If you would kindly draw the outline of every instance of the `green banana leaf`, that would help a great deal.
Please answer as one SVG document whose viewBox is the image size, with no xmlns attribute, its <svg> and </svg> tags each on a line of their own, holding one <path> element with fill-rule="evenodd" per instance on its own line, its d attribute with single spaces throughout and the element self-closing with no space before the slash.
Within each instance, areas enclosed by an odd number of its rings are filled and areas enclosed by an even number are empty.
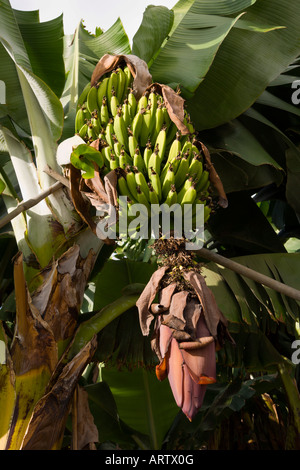
<svg viewBox="0 0 300 470">
<path fill-rule="evenodd" d="M 173 11 L 165 7 L 148 5 L 143 15 L 143 19 L 141 24 L 133 38 L 132 53 L 145 61 L 148 65 L 149 68 L 155 57 L 159 52 L 161 46 L 167 37 L 173 25 L 174 15 Z"/>
<path fill-rule="evenodd" d="M 210 386 L 207 390 L 202 407 L 192 423 L 187 423 L 183 416 L 179 415 L 177 420 L 170 430 L 166 438 L 166 448 L 170 450 L 174 448 L 178 439 L 178 435 L 184 436 L 185 450 L 196 450 L 205 448 L 214 434 L 222 433 L 222 423 L 225 422 L 225 426 L 231 418 L 237 417 L 237 423 L 241 418 L 241 413 L 246 412 L 252 409 L 262 393 L 271 393 L 275 390 L 277 394 L 280 387 L 280 380 L 276 374 L 265 374 L 247 381 L 247 378 L 237 375 L 231 382 L 218 383 Z M 235 448 L 234 433 L 230 433 L 230 450 Z"/>
<path fill-rule="evenodd" d="M 1 118 L 8 114 L 18 126 L 30 134 L 29 120 L 25 105 L 24 92 L 21 87 L 20 81 L 24 75 L 49 122 L 48 124 L 56 140 L 61 135 L 63 120 L 63 113 L 59 101 L 50 86 L 59 93 L 65 78 L 64 64 L 61 57 L 63 40 L 62 34 L 57 36 L 58 32 L 62 32 L 62 18 L 49 22 L 37 24 L 35 20 L 32 24 L 28 21 L 19 25 L 16 20 L 24 21 L 25 17 L 29 19 L 25 14 L 15 15 L 8 0 L 1 0 L 0 5 L 1 9 L 0 26 L 1 30 L 0 45 L 0 75 L 6 86 L 6 105 L 1 104 L 0 113 Z M 50 53 L 57 66 L 50 71 L 47 68 L 51 63 L 47 54 L 43 54 L 43 47 L 49 55 Z M 36 41 L 36 28 L 38 28 L 40 41 Z M 36 72 L 41 73 L 41 78 Z"/>
<path fill-rule="evenodd" d="M 99 361 L 108 361 L 114 364 L 134 366 L 141 364 L 149 365 L 153 364 L 155 359 L 151 350 L 148 338 L 143 337 L 139 325 L 137 308 L 133 305 L 130 309 L 125 312 L 119 317 L 109 323 L 98 335 L 98 347 L 96 356 Z M 155 269 L 155 265 L 142 262 L 130 261 L 126 259 L 124 260 L 109 260 L 93 281 L 94 288 L 93 303 L 93 307 L 94 311 L 100 310 L 122 298 L 125 295 L 139 295 L 150 278 Z M 89 321 L 93 324 L 93 316 Z"/>
<path fill-rule="evenodd" d="M 259 22 L 264 21 L 284 28 L 264 33 L 259 33 L 250 30 L 232 29 L 218 51 L 203 81 L 198 88 L 189 107 L 192 117 L 198 129 L 213 128 L 240 115 L 250 107 L 268 86 L 299 54 L 299 33 L 300 4 L 295 0 L 287 4 L 277 0 L 258 1 L 248 9 L 245 17 L 251 24 L 255 25 Z"/>
<path fill-rule="evenodd" d="M 137 437 L 140 442 L 146 442 L 150 440 L 146 435 L 141 435 L 135 430 L 126 425 L 118 413 L 118 409 L 113 395 L 107 383 L 103 381 L 94 384 L 85 386 L 85 389 L 88 394 L 89 400 L 89 406 L 99 433 L 99 442 L 102 444 L 106 442 L 115 442 L 124 450 L 135 448 Z"/>
<path fill-rule="evenodd" d="M 1 2 L 2 14 L 0 18 L 2 65 L 8 67 L 3 79 L 7 85 L 7 105 L 5 110 L 18 128 L 22 126 L 23 121 L 19 122 L 18 115 L 11 111 L 11 99 L 16 110 L 28 119 L 34 155 L 33 156 L 23 143 L 24 132 L 19 135 L 3 126 L 2 131 L 18 181 L 22 199 L 34 198 L 43 190 L 53 184 L 53 179 L 43 171 L 47 165 L 53 169 L 59 171 L 56 159 L 57 141 L 61 135 L 64 119 L 62 106 L 59 99 L 46 83 L 32 71 L 36 70 L 42 72 L 42 61 L 38 59 L 39 53 L 29 46 L 30 41 L 34 41 L 34 37 L 29 34 L 29 22 L 26 23 L 26 29 L 25 40 L 8 1 Z M 26 230 L 18 228 L 18 242 L 25 237 L 28 244 L 37 257 L 38 261 L 43 267 L 51 260 L 57 248 L 64 239 L 64 233 L 74 228 L 74 219 L 68 199 L 61 192 L 48 197 L 48 204 L 44 201 L 33 208 L 27 216 Z M 54 34 L 51 27 L 51 35 L 47 24 L 44 29 L 40 27 L 41 45 L 44 43 L 43 38 Z M 57 81 L 59 85 L 61 69 L 61 59 L 58 63 Z M 62 51 L 61 46 L 57 52 L 53 45 L 54 57 Z M 15 101 L 17 96 L 22 96 L 22 103 Z M 59 223 L 54 231 L 54 221 L 56 217 Z M 8 205 L 9 211 L 14 205 L 10 199 Z M 11 90 L 11 76 L 16 88 Z M 57 21 L 52 23 L 57 33 Z M 45 46 L 49 53 L 48 43 L 46 38 Z M 37 63 L 41 63 L 41 69 L 37 68 Z M 48 40 L 50 48 L 51 36 Z M 12 181 L 9 187 L 14 187 Z M 35 229 L 39 225 L 39 232 Z M 33 57 L 33 65 L 30 63 Z"/>
<path fill-rule="evenodd" d="M 50 21 L 44 22 L 33 22 L 30 16 L 30 21 L 25 21 L 24 13 L 29 12 L 23 12 L 22 17 L 20 14 L 16 16 L 20 30 L 28 55 L 32 69 L 32 72 L 47 84 L 51 90 L 55 93 L 57 97 L 60 97 L 64 88 L 65 80 L 65 73 L 63 55 L 63 38 L 64 34 L 63 27 L 63 15 Z M 55 62 L 55 68 L 51 65 Z M 39 40 L 35 40 L 38 36 Z"/>
<path fill-rule="evenodd" d="M 154 81 L 168 84 L 175 88 L 180 85 L 193 121 L 198 129 L 214 128 L 237 117 L 250 107 L 262 93 L 289 65 L 299 54 L 298 32 L 299 28 L 299 6 L 296 0 L 290 2 L 288 8 L 279 1 L 243 1 L 233 2 L 223 1 L 213 2 L 193 0 L 178 2 L 172 9 L 174 16 L 173 27 L 169 30 L 172 15 L 159 7 L 150 7 L 145 11 L 143 21 L 133 40 L 133 50 L 139 53 L 143 59 L 147 61 Z M 146 42 L 150 31 L 153 36 L 159 25 L 161 33 L 154 40 Z M 289 44 L 288 51 L 285 44 Z"/>
<path fill-rule="evenodd" d="M 218 209 L 211 217 L 208 223 L 208 229 L 216 244 L 222 246 L 224 251 L 230 257 L 249 254 L 286 252 L 286 248 L 270 222 L 255 202 L 250 194 L 246 190 L 234 192 L 228 194 L 228 207 L 225 209 Z"/>
<path fill-rule="evenodd" d="M 102 372 L 102 378 L 109 386 L 115 400 L 120 418 L 126 425 L 142 434 L 149 436 L 151 449 L 155 450 L 160 448 L 165 435 L 172 423 L 179 410 L 174 400 L 168 381 L 159 382 L 156 377 L 154 371 L 147 371 L 141 368 L 137 368 L 132 371 L 114 369 L 105 367 Z"/>
<path fill-rule="evenodd" d="M 208 70 L 220 46 L 238 20 L 243 11 L 254 2 L 245 0 L 233 3 L 223 2 L 211 3 L 198 1 L 190 2 L 180 2 L 174 6 L 174 21 L 173 26 L 151 65 L 150 71 L 155 81 L 167 84 L 175 88 L 179 85 L 184 97 L 191 96 L 202 81 Z"/>
<path fill-rule="evenodd" d="M 259 329 L 262 333 L 269 331 L 276 331 L 283 323 L 290 335 L 295 335 L 295 323 L 299 315 L 299 302 L 273 290 L 268 287 L 259 284 L 226 268 L 217 265 L 213 263 L 207 263 L 202 271 L 207 283 L 213 292 L 219 307 L 230 323 L 230 331 L 238 333 L 241 325 L 245 327 L 247 331 L 256 333 Z M 269 277 L 284 283 L 297 289 L 299 276 L 299 253 L 270 253 L 232 258 L 237 262 Z"/>
</svg>

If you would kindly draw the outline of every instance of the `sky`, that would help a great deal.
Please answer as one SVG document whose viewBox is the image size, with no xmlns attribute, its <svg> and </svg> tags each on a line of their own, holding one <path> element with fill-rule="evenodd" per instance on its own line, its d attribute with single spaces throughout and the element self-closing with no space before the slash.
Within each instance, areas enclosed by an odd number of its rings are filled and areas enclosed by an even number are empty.
<svg viewBox="0 0 300 470">
<path fill-rule="evenodd" d="M 25 11 L 35 10 L 39 10 L 41 22 L 53 19 L 63 14 L 64 30 L 66 34 L 73 34 L 80 20 L 84 20 L 85 27 L 89 32 L 94 33 L 97 26 L 105 31 L 120 17 L 131 44 L 132 39 L 142 20 L 143 13 L 148 5 L 160 5 L 172 8 L 177 2 L 177 0 L 113 0 L 110 4 L 110 0 L 9 0 L 12 8 Z"/>
</svg>

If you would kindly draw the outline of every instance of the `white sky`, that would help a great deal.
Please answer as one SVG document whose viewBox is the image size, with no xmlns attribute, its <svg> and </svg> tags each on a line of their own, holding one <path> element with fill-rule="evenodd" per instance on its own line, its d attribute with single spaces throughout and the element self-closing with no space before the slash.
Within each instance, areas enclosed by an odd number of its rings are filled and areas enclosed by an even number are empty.
<svg viewBox="0 0 300 470">
<path fill-rule="evenodd" d="M 97 25 L 105 31 L 120 17 L 123 23 L 126 32 L 131 43 L 133 37 L 139 26 L 142 20 L 143 13 L 148 5 L 160 5 L 172 8 L 177 2 L 177 0 L 78 0 L 9 0 L 12 8 L 25 11 L 35 10 L 39 10 L 40 14 L 40 21 L 45 21 L 53 19 L 63 13 L 64 30 L 66 34 L 73 34 L 77 26 L 81 19 L 83 20 L 87 30 L 94 34 Z"/>
</svg>

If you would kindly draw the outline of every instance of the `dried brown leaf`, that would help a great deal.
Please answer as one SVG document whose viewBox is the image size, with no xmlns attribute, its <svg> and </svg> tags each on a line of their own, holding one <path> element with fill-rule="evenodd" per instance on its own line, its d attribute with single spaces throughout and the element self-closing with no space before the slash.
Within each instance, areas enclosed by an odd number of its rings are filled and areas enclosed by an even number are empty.
<svg viewBox="0 0 300 470">
<path fill-rule="evenodd" d="M 32 417 L 27 430 L 21 450 L 51 450 L 59 447 L 63 434 L 73 395 L 74 390 L 83 371 L 92 358 L 96 350 L 97 342 L 95 336 L 63 369 L 53 385 L 40 400 L 35 407 Z"/>
<path fill-rule="evenodd" d="M 171 303 L 172 295 L 174 294 L 176 287 L 176 283 L 174 282 L 163 288 L 160 292 L 160 303 L 165 309 L 169 309 Z"/>
<path fill-rule="evenodd" d="M 99 440 L 98 430 L 94 422 L 94 419 L 89 407 L 88 396 L 87 392 L 81 387 L 79 385 L 77 388 L 77 410 L 76 414 L 77 420 L 77 427 L 76 431 L 77 439 L 77 449 L 81 450 L 88 447 L 92 444 L 97 443 Z"/>
<path fill-rule="evenodd" d="M 95 261 L 95 254 L 91 249 L 88 255 L 84 260 L 80 255 L 80 246 L 74 245 L 61 256 L 58 260 L 54 261 L 51 267 L 40 274 L 45 279 L 40 287 L 32 294 L 32 303 L 53 333 L 56 341 L 64 340 L 72 335 L 77 325 L 78 316 L 87 282 Z"/>
<path fill-rule="evenodd" d="M 97 85 L 96 84 L 104 74 L 116 69 L 118 65 L 125 63 L 129 68 L 134 78 L 133 83 L 133 91 L 136 99 L 139 99 L 142 95 L 147 87 L 151 84 L 152 80 L 152 76 L 149 72 L 146 62 L 134 55 L 115 55 L 105 54 L 98 62 L 93 72 L 91 79 L 91 86 Z"/>
<path fill-rule="evenodd" d="M 16 375 L 21 375 L 33 369 L 45 368 L 51 373 L 54 369 L 57 362 L 57 348 L 53 333 L 47 322 L 42 317 L 32 302 L 27 287 L 23 270 L 23 258 L 20 254 L 16 259 L 14 265 L 14 275 L 16 306 L 16 329 L 10 352 Z"/>
<path fill-rule="evenodd" d="M 194 143 L 201 150 L 202 150 L 204 155 L 209 173 L 209 177 L 211 182 L 216 189 L 219 195 L 219 199 L 218 203 L 220 207 L 226 208 L 228 205 L 228 200 L 221 180 L 211 161 L 210 154 L 206 146 L 201 142 L 196 140 Z"/>
<path fill-rule="evenodd" d="M 73 165 L 69 165 L 69 170 L 70 190 L 72 201 L 77 212 L 80 216 L 83 221 L 89 226 L 93 233 L 96 233 L 96 224 L 90 214 L 90 207 L 89 203 L 87 199 L 83 197 L 83 193 L 80 189 L 81 180 L 82 180 L 81 176 L 81 172 L 78 168 L 77 170 Z"/>
<path fill-rule="evenodd" d="M 189 293 L 186 291 L 182 291 L 175 293 L 172 297 L 170 306 L 169 310 L 169 314 L 181 320 L 182 323 L 185 327 L 186 320 L 184 314 L 184 313 L 188 300 Z"/>
<path fill-rule="evenodd" d="M 221 326 L 222 332 L 229 339 L 233 342 L 233 341 L 227 329 L 227 320 L 222 313 L 219 308 L 217 304 L 214 296 L 212 292 L 208 287 L 203 276 L 195 271 L 189 270 L 191 271 L 184 271 L 183 275 L 187 281 L 191 284 L 195 291 L 201 304 L 206 324 L 210 334 L 214 337 L 215 340 L 219 340 L 220 343 L 222 339 L 218 336 Z"/>
<path fill-rule="evenodd" d="M 113 170 L 105 176 L 103 183 L 98 172 L 95 168 L 95 174 L 93 178 L 84 180 L 81 176 L 81 171 L 70 165 L 69 171 L 70 187 L 70 191 L 73 204 L 76 210 L 82 219 L 97 237 L 97 220 L 92 217 L 90 212 L 91 204 L 99 211 L 110 214 L 117 207 L 117 175 Z M 112 245 L 116 242 L 112 239 L 108 237 L 102 239 L 105 244 Z M 88 192 L 88 188 L 91 190 Z"/>
<path fill-rule="evenodd" d="M 161 280 L 165 274 L 167 267 L 162 267 L 155 271 L 136 303 L 139 312 L 140 324 L 143 335 L 148 336 L 149 332 L 150 325 L 154 317 L 150 310 L 151 305 L 159 289 L 159 285 Z"/>
<path fill-rule="evenodd" d="M 153 83 L 146 91 L 150 91 L 150 89 L 154 89 L 158 93 L 163 96 L 165 106 L 166 106 L 170 119 L 173 121 L 182 135 L 186 135 L 190 133 L 189 129 L 184 123 L 184 104 L 185 100 L 177 93 L 170 87 L 166 85 L 157 83 Z"/>
</svg>

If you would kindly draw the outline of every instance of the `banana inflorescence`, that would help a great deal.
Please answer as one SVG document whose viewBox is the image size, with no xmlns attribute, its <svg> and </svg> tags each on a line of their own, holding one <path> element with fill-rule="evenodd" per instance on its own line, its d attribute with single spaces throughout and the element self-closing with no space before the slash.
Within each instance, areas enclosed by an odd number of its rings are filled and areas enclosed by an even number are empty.
<svg viewBox="0 0 300 470">
<path fill-rule="evenodd" d="M 104 75 L 96 86 L 87 85 L 79 98 L 75 123 L 75 132 L 81 136 L 88 144 L 100 138 L 103 158 L 102 176 L 112 170 L 118 170 L 118 194 L 128 197 L 130 203 L 142 203 L 148 208 L 153 204 L 192 204 L 194 213 L 198 204 L 204 204 L 205 223 L 211 214 L 210 179 L 202 153 L 195 144 L 195 131 L 188 114 L 185 110 L 185 123 L 190 131 L 190 135 L 181 135 L 176 126 L 170 118 L 162 96 L 152 88 L 137 101 L 132 89 L 133 78 L 128 67 L 119 67 L 115 70 Z"/>
</svg>

